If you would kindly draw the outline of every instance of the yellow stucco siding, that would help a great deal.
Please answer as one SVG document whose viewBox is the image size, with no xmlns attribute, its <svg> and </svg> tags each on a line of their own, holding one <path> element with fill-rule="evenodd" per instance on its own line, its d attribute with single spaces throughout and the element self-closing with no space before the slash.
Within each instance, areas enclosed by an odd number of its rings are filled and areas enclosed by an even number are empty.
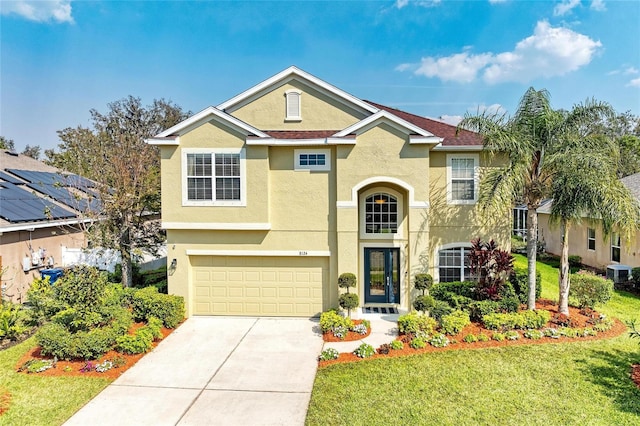
<svg viewBox="0 0 640 426">
<path fill-rule="evenodd" d="M 162 190 L 162 222 L 179 223 L 269 223 L 268 198 L 269 164 L 267 147 L 255 146 L 245 146 L 245 136 L 215 120 L 212 120 L 180 136 L 180 143 L 179 147 L 169 146 L 161 146 Z M 245 184 L 243 188 L 246 192 L 246 206 L 191 206 L 183 204 L 183 188 L 185 177 L 183 166 L 185 153 L 191 150 L 213 151 L 228 148 L 245 149 Z"/>
<path fill-rule="evenodd" d="M 356 144 L 347 146 L 339 146 L 337 150 L 337 179 L 338 183 L 337 194 L 338 200 L 352 200 L 352 188 L 364 181 L 377 176 L 395 178 L 413 187 L 415 200 L 427 201 L 429 192 L 429 156 L 428 145 L 410 145 L 408 135 L 382 122 L 381 124 L 357 135 Z"/>
<path fill-rule="evenodd" d="M 230 111 L 231 115 L 260 129 L 269 130 L 339 130 L 347 127 L 364 118 L 364 114 L 339 102 L 303 83 L 296 81 L 292 81 L 274 89 L 248 104 L 242 106 L 235 110 Z M 286 105 L 285 93 L 290 90 L 296 90 L 301 92 L 301 120 L 287 121 L 285 109 Z"/>
<path fill-rule="evenodd" d="M 328 171 L 316 171 L 302 170 L 294 171 L 294 164 L 296 148 L 290 147 L 270 147 L 269 152 L 270 174 L 270 192 L 271 214 L 270 218 L 273 230 L 294 231 L 310 231 L 326 233 L 331 230 L 335 230 L 335 166 Z"/>
<path fill-rule="evenodd" d="M 586 222 L 573 226 L 569 229 L 569 255 L 577 255 L 581 257 L 583 264 L 605 270 L 606 266 L 613 263 L 611 256 L 611 235 L 605 235 L 599 221 Z M 546 214 L 539 214 L 539 239 L 544 242 L 546 251 L 557 255 L 561 254 L 561 232 L 560 227 L 549 223 L 550 216 Z M 637 232 L 630 242 L 621 237 L 620 260 L 619 264 L 634 267 L 640 267 L 640 232 Z M 595 229 L 595 250 L 589 250 L 587 243 L 587 228 Z"/>
</svg>

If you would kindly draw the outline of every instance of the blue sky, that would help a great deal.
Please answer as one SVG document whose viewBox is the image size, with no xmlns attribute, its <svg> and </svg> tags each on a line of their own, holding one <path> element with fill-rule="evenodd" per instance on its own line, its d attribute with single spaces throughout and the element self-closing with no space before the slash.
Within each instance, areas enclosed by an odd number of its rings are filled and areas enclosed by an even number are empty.
<svg viewBox="0 0 640 426">
<path fill-rule="evenodd" d="M 106 112 L 108 103 L 130 95 L 140 97 L 145 105 L 159 98 L 169 99 L 193 113 L 224 101 L 293 64 L 358 97 L 429 117 L 451 119 L 488 108 L 513 112 L 520 97 L 529 86 L 549 89 L 554 108 L 568 108 L 591 97 L 611 103 L 618 112 L 640 113 L 640 1 L 589 0 L 535 1 L 497 0 L 455 1 L 277 1 L 221 1 L 1 1 L 0 11 L 0 134 L 15 141 L 18 151 L 28 144 L 52 149 L 58 142 L 56 130 L 90 124 L 90 109 Z"/>
</svg>

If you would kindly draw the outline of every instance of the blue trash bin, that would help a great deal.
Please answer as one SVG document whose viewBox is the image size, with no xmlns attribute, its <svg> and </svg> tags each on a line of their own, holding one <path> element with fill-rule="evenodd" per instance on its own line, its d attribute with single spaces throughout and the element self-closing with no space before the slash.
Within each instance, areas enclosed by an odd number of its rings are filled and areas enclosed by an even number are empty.
<svg viewBox="0 0 640 426">
<path fill-rule="evenodd" d="M 54 268 L 50 269 L 44 269 L 40 270 L 42 280 L 46 278 L 44 277 L 49 277 L 50 284 L 52 284 L 60 278 L 63 274 L 63 269 L 59 268 Z"/>
</svg>

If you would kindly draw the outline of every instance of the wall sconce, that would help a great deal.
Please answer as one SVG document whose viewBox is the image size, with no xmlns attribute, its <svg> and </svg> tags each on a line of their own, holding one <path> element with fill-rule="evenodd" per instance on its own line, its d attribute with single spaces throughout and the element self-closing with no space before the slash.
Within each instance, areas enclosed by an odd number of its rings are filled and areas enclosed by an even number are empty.
<svg viewBox="0 0 640 426">
<path fill-rule="evenodd" d="M 171 262 L 170 267 L 170 269 L 175 270 L 177 266 L 177 259 L 174 258 Z"/>
</svg>

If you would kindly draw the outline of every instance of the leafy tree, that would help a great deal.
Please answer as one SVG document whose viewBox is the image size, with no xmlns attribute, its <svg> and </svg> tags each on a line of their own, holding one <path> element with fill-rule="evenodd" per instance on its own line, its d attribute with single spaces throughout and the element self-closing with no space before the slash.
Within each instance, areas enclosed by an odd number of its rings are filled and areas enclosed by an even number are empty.
<svg viewBox="0 0 640 426">
<path fill-rule="evenodd" d="M 146 144 L 145 140 L 183 120 L 190 114 L 169 101 L 155 99 L 151 105 L 144 107 L 139 98 L 129 97 L 108 104 L 108 112 L 102 113 L 94 109 L 90 111 L 92 124 L 90 128 L 80 127 L 63 129 L 57 133 L 62 143 L 58 145 L 59 152 L 49 150 L 45 152 L 48 164 L 84 176 L 101 184 L 97 189 L 101 202 L 100 211 L 92 213 L 99 218 L 89 230 L 89 238 L 92 244 L 120 250 L 122 258 L 122 281 L 125 286 L 132 286 L 132 252 L 136 247 L 156 249 L 163 240 L 157 221 L 147 221 L 149 215 L 160 212 L 159 154 L 156 147 Z"/>
<path fill-rule="evenodd" d="M 483 176 L 480 187 L 479 203 L 483 211 L 499 209 L 521 202 L 527 206 L 527 247 L 528 269 L 528 309 L 535 309 L 537 237 L 538 222 L 536 210 L 544 199 L 550 197 L 553 172 L 548 163 L 547 156 L 558 148 L 555 130 L 562 119 L 561 114 L 551 108 L 549 94 L 546 90 L 538 91 L 530 87 L 522 97 L 515 113 L 512 117 L 486 111 L 477 115 L 466 115 L 459 126 L 479 133 L 483 137 L 484 145 L 490 152 L 498 152 L 506 154 L 509 160 L 504 167 L 491 169 Z"/>
<path fill-rule="evenodd" d="M 15 146 L 14 141 L 3 136 L 0 136 L 0 149 L 4 149 L 6 150 L 13 151 L 15 150 Z"/>
<path fill-rule="evenodd" d="M 617 146 L 607 138 L 585 135 L 577 127 L 573 132 L 569 133 L 563 152 L 558 153 L 554 161 L 558 162 L 558 171 L 554 179 L 552 191 L 553 199 L 551 214 L 552 223 L 559 223 L 562 235 L 559 281 L 559 310 L 561 314 L 569 315 L 568 302 L 570 289 L 569 268 L 569 230 L 572 225 L 582 223 L 584 217 L 599 218 L 606 236 L 615 228 L 628 239 L 636 229 L 640 228 L 640 206 L 629 191 L 617 177 Z M 588 120 L 579 126 L 583 131 L 588 128 Z"/>
<path fill-rule="evenodd" d="M 27 144 L 25 148 L 22 152 L 23 155 L 30 157 L 34 159 L 38 160 L 40 159 L 41 151 L 41 147 L 38 145 L 31 146 Z"/>
</svg>

